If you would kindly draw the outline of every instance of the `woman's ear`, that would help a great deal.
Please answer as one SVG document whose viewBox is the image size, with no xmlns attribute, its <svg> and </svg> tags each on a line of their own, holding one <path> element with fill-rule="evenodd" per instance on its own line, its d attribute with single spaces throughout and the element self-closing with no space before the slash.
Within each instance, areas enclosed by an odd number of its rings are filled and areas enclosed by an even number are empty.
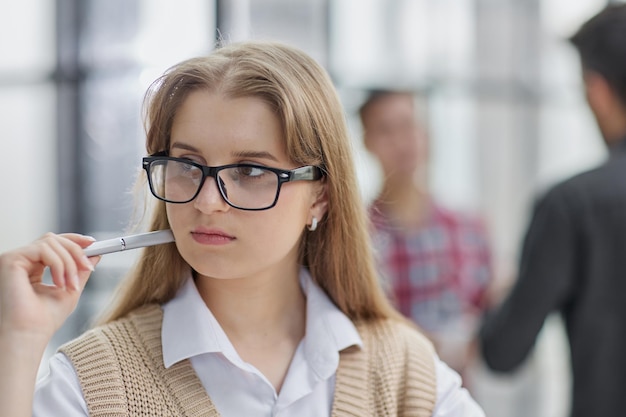
<svg viewBox="0 0 626 417">
<path fill-rule="evenodd" d="M 323 179 L 315 183 L 313 189 L 313 200 L 310 209 L 310 216 L 309 223 L 311 220 L 311 218 L 315 217 L 319 223 L 326 214 L 328 207 L 328 199 L 327 184 L 325 178 Z"/>
</svg>

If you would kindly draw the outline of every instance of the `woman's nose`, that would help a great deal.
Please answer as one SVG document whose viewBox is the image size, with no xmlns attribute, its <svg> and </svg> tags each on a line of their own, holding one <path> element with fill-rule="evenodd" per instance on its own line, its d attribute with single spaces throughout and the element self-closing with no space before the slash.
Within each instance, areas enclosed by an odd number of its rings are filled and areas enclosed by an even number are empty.
<svg viewBox="0 0 626 417">
<path fill-rule="evenodd" d="M 229 206 L 224 199 L 221 194 L 216 181 L 219 181 L 219 177 L 215 178 L 207 177 L 200 191 L 194 200 L 194 206 L 199 210 L 203 212 L 220 211 L 227 210 Z"/>
</svg>

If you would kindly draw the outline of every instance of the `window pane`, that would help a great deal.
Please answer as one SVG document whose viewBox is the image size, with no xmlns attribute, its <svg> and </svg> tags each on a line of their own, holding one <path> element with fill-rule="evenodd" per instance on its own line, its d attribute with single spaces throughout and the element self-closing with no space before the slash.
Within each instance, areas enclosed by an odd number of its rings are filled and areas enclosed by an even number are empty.
<svg viewBox="0 0 626 417">
<path fill-rule="evenodd" d="M 56 135 L 54 115 L 55 95 L 53 86 L 45 85 L 20 86 L 0 89 L 0 106 L 2 139 L 1 140 L 4 158 L 0 166 L 0 188 L 2 192 L 2 204 L 0 220 L 0 252 L 22 245 L 55 228 L 57 204 L 56 193 Z"/>
<path fill-rule="evenodd" d="M 55 21 L 54 6 L 55 2 L 46 0 L 21 0 L 3 2 L 0 17 L 0 57 L 0 73 L 3 77 L 9 74 L 15 74 L 21 77 L 41 75 L 53 69 L 55 60 Z"/>
<path fill-rule="evenodd" d="M 472 70 L 474 41 L 474 0 L 393 0 L 335 0 L 330 3 L 330 32 L 331 36 L 330 69 L 339 84 L 352 86 L 367 85 L 419 85 L 428 82 L 430 78 L 465 77 Z"/>
</svg>

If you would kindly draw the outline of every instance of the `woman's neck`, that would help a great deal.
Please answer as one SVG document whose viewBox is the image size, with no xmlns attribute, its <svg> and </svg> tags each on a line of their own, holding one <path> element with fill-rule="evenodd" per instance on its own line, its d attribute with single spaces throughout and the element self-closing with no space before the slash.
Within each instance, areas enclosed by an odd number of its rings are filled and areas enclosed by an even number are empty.
<svg viewBox="0 0 626 417">
<path fill-rule="evenodd" d="M 297 264 L 293 271 L 279 276 L 274 276 L 270 273 L 248 278 L 226 279 L 217 279 L 199 276 L 195 282 L 203 299 L 226 333 L 233 342 L 238 341 L 243 342 L 252 341 L 257 345 L 265 340 L 271 343 L 271 339 L 288 337 L 296 337 L 301 339 L 304 334 L 305 304 L 305 298 L 299 284 L 299 272 Z"/>
<path fill-rule="evenodd" d="M 257 368 L 275 388 L 276 392 L 280 392 L 292 359 L 299 344 L 304 337 L 306 318 L 306 300 L 299 283 L 299 267 L 295 264 L 293 270 L 286 273 L 265 273 L 254 277 L 234 279 L 217 279 L 205 277 L 197 277 L 196 284 L 199 292 L 228 337 L 241 359 Z"/>
</svg>

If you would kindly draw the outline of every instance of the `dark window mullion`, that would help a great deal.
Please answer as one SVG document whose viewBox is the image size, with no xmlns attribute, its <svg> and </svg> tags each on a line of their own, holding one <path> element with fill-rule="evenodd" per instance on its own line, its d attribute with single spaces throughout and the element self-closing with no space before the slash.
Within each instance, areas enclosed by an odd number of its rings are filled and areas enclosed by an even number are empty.
<svg viewBox="0 0 626 417">
<path fill-rule="evenodd" d="M 81 0 L 56 0 L 56 37 L 57 47 L 55 77 L 57 97 L 56 117 L 57 121 L 58 167 L 58 227 L 60 231 L 85 232 L 84 217 L 80 209 L 83 187 L 80 162 L 81 148 L 80 132 L 81 128 L 81 99 L 82 77 L 79 59 L 79 36 L 81 29 Z"/>
</svg>

